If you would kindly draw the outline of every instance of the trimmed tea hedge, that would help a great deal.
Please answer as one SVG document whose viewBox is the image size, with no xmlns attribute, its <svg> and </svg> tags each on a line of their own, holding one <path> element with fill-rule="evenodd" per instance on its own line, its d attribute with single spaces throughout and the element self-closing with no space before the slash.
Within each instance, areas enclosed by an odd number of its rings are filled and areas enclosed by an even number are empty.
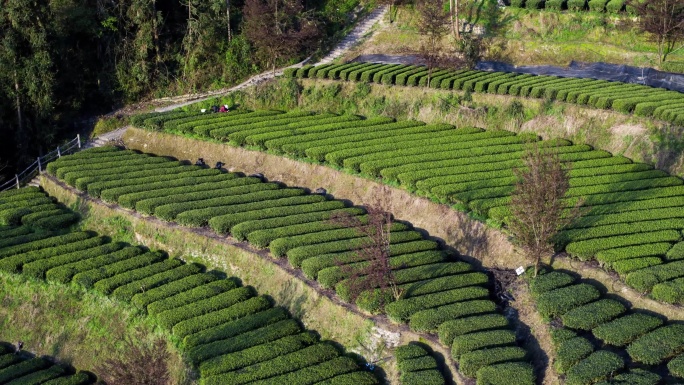
<svg viewBox="0 0 684 385">
<path fill-rule="evenodd" d="M 439 369 L 436 361 L 424 347 L 417 343 L 410 343 L 407 345 L 399 346 L 395 351 L 395 355 L 400 373 L 400 380 L 402 385 L 441 385 L 445 384 L 445 380 Z"/>
</svg>

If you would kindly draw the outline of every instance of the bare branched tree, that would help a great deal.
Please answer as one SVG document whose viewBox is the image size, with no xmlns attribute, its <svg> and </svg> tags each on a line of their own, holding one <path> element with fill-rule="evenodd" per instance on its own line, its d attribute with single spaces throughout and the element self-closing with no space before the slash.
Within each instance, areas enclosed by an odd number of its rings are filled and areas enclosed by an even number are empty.
<svg viewBox="0 0 684 385">
<path fill-rule="evenodd" d="M 535 277 L 542 258 L 553 254 L 554 250 L 553 238 L 559 231 L 579 217 L 581 201 L 571 208 L 567 208 L 564 202 L 564 198 L 569 188 L 568 168 L 562 163 L 557 152 L 551 147 L 540 146 L 537 142 L 530 144 L 523 156 L 523 167 L 515 170 L 515 174 L 518 178 L 510 205 L 511 216 L 507 224 L 508 228 L 513 235 L 516 242 L 535 263 Z"/>
<path fill-rule="evenodd" d="M 650 35 L 650 39 L 658 45 L 659 64 L 662 64 L 666 59 L 667 55 L 676 50 L 675 47 L 684 41 L 684 2 L 681 0 L 630 0 L 628 5 L 634 8 L 639 18 L 639 28 Z"/>
<path fill-rule="evenodd" d="M 311 48 L 319 35 L 319 29 L 311 13 L 305 12 L 302 0 L 247 0 L 243 8 L 244 20 L 243 29 L 246 37 L 253 45 L 260 60 L 275 71 L 277 64 L 296 55 L 306 48 Z"/>
<path fill-rule="evenodd" d="M 170 358 L 166 342 L 160 338 L 156 339 L 151 345 L 142 344 L 138 338 L 127 337 L 124 340 L 125 355 L 120 358 L 114 358 L 105 360 L 96 370 L 99 378 L 107 384 L 113 385 L 118 384 L 145 385 L 167 385 L 171 382 L 169 370 L 167 364 Z"/>
<path fill-rule="evenodd" d="M 351 297 L 353 301 L 362 293 L 369 290 L 378 289 L 382 292 L 390 292 L 395 299 L 399 299 L 402 293 L 396 282 L 390 263 L 390 231 L 392 223 L 392 217 L 388 209 L 390 205 L 389 199 L 390 195 L 389 188 L 384 186 L 378 189 L 370 203 L 366 205 L 366 220 L 343 213 L 333 216 L 332 221 L 343 226 L 356 229 L 366 240 L 355 251 L 359 260 L 368 262 L 365 266 L 359 268 L 359 265 L 339 263 L 344 275 L 348 276 Z"/>
<path fill-rule="evenodd" d="M 419 32 L 423 35 L 423 40 L 420 50 L 420 55 L 423 59 L 428 69 L 427 85 L 430 85 L 432 71 L 434 67 L 438 65 L 441 56 L 440 51 L 441 40 L 448 33 L 448 22 L 450 15 L 444 11 L 442 0 L 421 0 L 416 6 L 419 14 L 418 27 Z"/>
</svg>

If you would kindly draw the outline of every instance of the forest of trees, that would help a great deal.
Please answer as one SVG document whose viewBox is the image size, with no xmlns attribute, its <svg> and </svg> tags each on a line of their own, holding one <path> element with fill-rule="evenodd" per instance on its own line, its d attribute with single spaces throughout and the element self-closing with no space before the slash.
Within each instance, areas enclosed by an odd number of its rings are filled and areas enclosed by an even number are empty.
<svg viewBox="0 0 684 385">
<path fill-rule="evenodd" d="M 61 139 L 75 134 L 74 121 L 111 111 L 124 104 L 151 97 L 232 85 L 254 73 L 303 58 L 334 41 L 349 23 L 362 0 L 10 0 L 4 0 L 0 9 L 0 135 L 0 169 L 7 166 L 0 174 L 9 174 L 29 160 L 52 147 Z"/>
</svg>

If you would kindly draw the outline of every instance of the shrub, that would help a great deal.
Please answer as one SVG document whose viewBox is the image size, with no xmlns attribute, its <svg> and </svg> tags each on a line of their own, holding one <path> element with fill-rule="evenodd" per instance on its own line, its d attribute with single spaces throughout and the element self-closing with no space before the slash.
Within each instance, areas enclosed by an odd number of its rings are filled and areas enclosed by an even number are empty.
<svg viewBox="0 0 684 385">
<path fill-rule="evenodd" d="M 514 362 L 512 363 L 505 363 L 492 365 L 481 368 L 477 373 L 477 385 L 531 385 L 535 383 L 535 377 L 533 367 L 528 363 Z"/>
<path fill-rule="evenodd" d="M 525 8 L 530 9 L 540 9 L 544 8 L 545 2 L 545 0 L 526 0 L 525 3 Z"/>
<path fill-rule="evenodd" d="M 217 326 L 223 323 L 232 321 L 260 311 L 265 310 L 273 306 L 268 298 L 262 296 L 258 296 L 239 303 L 228 308 L 223 309 L 194 318 L 182 321 L 173 327 L 173 334 L 181 338 L 194 333 Z"/>
<path fill-rule="evenodd" d="M 582 360 L 590 355 L 594 350 L 592 344 L 586 339 L 582 337 L 574 337 L 559 344 L 558 348 L 556 350 L 556 360 L 554 365 L 559 374 L 566 373 L 569 369 Z"/>
<path fill-rule="evenodd" d="M 406 372 L 401 374 L 400 378 L 401 384 L 406 385 L 441 385 L 445 384 L 445 380 L 442 374 L 437 370 L 421 370 L 423 371 L 410 372 Z"/>
<path fill-rule="evenodd" d="M 566 246 L 566 251 L 576 257 L 585 260 L 594 255 L 599 251 L 626 246 L 638 245 L 647 243 L 666 242 L 675 242 L 680 240 L 681 234 L 673 230 L 665 230 L 661 231 L 647 232 L 638 234 L 622 235 L 611 237 L 587 240 L 585 241 L 572 242 Z"/>
<path fill-rule="evenodd" d="M 315 365 L 303 368 L 296 371 L 262 380 L 254 383 L 260 385 L 300 384 L 310 384 L 346 373 L 352 372 L 359 369 L 358 363 L 349 357 L 338 357 L 331 360 Z"/>
<path fill-rule="evenodd" d="M 287 256 L 290 263 L 293 267 L 300 267 L 303 260 L 310 258 L 316 255 L 338 252 L 350 251 L 362 246 L 367 242 L 367 238 L 356 238 L 356 239 L 337 241 L 305 246 L 294 248 L 288 251 Z M 390 243 L 398 243 L 423 239 L 419 232 L 412 231 L 404 231 L 400 232 L 395 232 L 390 234 Z"/>
<path fill-rule="evenodd" d="M 279 375 L 326 361 L 334 359 L 339 353 L 336 348 L 331 345 L 325 343 L 321 343 L 306 348 L 271 360 L 246 367 L 241 370 L 220 375 L 206 377 L 205 382 L 206 385 L 231 384 L 242 384 Z"/>
<path fill-rule="evenodd" d="M 615 318 L 626 311 L 625 306 L 615 300 L 607 299 L 602 299 L 597 301 L 578 307 L 565 313 L 561 317 L 565 326 L 570 328 L 586 330 L 590 330 Z"/>
<path fill-rule="evenodd" d="M 673 375 L 680 378 L 684 378 L 684 355 L 681 355 L 671 360 L 667 365 L 667 367 L 672 375 Z"/>
<path fill-rule="evenodd" d="M 203 266 L 193 263 L 192 264 L 182 265 L 174 269 L 155 274 L 119 287 L 112 292 L 112 297 L 125 301 L 131 301 L 134 295 L 145 292 L 150 289 L 154 289 L 160 286 L 177 281 L 192 275 L 199 273 L 203 270 Z"/>
<path fill-rule="evenodd" d="M 218 233 L 222 234 L 230 231 L 231 235 L 239 240 L 244 240 L 251 234 L 255 232 L 265 233 L 272 229 L 278 229 L 285 226 L 290 226 L 302 224 L 306 224 L 311 222 L 329 220 L 334 213 L 347 213 L 352 216 L 365 214 L 365 210 L 361 208 L 345 208 L 344 202 L 338 201 L 326 201 L 312 205 L 308 205 L 304 208 L 299 207 L 297 213 L 292 214 L 288 208 L 282 208 L 276 211 L 272 210 L 267 213 L 257 214 L 252 212 L 252 218 L 242 218 L 239 223 L 229 226 L 224 225 L 225 221 L 223 219 L 212 218 L 209 222 L 212 229 Z M 228 223 L 232 224 L 236 221 L 229 220 Z M 306 212 L 302 213 L 300 212 L 306 208 Z"/>
<path fill-rule="evenodd" d="M 606 10 L 611 13 L 618 13 L 623 10 L 624 10 L 625 6 L 625 0 L 610 0 L 606 5 Z"/>
<path fill-rule="evenodd" d="M 489 296 L 489 292 L 487 288 L 479 287 L 469 287 L 465 288 L 457 289 L 399 300 L 385 306 L 385 311 L 392 321 L 397 322 L 404 322 L 417 312 L 423 310 L 468 300 L 481 299 L 485 299 Z"/>
<path fill-rule="evenodd" d="M 97 282 L 93 286 L 93 288 L 101 293 L 108 295 L 118 288 L 132 282 L 146 278 L 159 273 L 174 269 L 182 265 L 182 261 L 175 259 L 169 259 L 164 261 L 135 269 L 123 272 L 108 278 L 103 279 Z"/>
<path fill-rule="evenodd" d="M 575 308 L 598 299 L 600 295 L 599 291 L 592 285 L 582 283 L 550 291 L 539 295 L 537 302 L 537 308 L 542 317 L 549 318 L 561 315 Z"/>
<path fill-rule="evenodd" d="M 156 314 L 156 317 L 162 326 L 169 329 L 180 322 L 223 309 L 228 308 L 234 305 L 247 300 L 256 295 L 255 290 L 250 286 L 237 288 L 219 293 L 210 297 L 198 300 L 183 306 L 178 307 Z"/>
<path fill-rule="evenodd" d="M 58 365 L 53 365 L 45 369 L 41 370 L 25 375 L 14 381 L 9 382 L 8 385 L 31 384 L 41 384 L 53 379 L 57 378 L 65 374 L 66 370 Z"/>
<path fill-rule="evenodd" d="M 668 358 L 675 356 L 684 350 L 684 325 L 677 324 L 664 326 L 654 330 L 640 337 L 634 341 L 628 346 L 627 351 L 633 360 L 649 365 L 655 365 L 659 364 Z"/>
<path fill-rule="evenodd" d="M 108 254 L 101 255 L 96 257 L 65 264 L 52 268 L 45 273 L 45 278 L 50 281 L 53 281 L 65 284 L 70 282 L 76 274 L 108 265 L 135 257 L 143 253 L 143 249 L 136 247 L 126 247 L 121 250 Z"/>
<path fill-rule="evenodd" d="M 594 383 L 606 378 L 614 372 L 623 368 L 625 364 L 622 358 L 618 354 L 603 350 L 595 352 L 579 363 L 568 370 L 566 378 L 566 384 L 571 385 L 581 385 Z"/>
<path fill-rule="evenodd" d="M 126 259 L 113 263 L 77 273 L 73 277 L 72 281 L 87 288 L 91 288 L 99 281 L 136 269 L 152 265 L 167 259 L 163 254 L 155 252 L 150 252 L 142 255 Z"/>
<path fill-rule="evenodd" d="M 378 380 L 369 372 L 362 371 L 362 372 L 357 371 L 357 372 L 350 373 L 337 376 L 331 379 L 319 382 L 315 385 L 374 385 L 378 384 Z"/>
<path fill-rule="evenodd" d="M 624 346 L 637 338 L 662 325 L 663 321 L 659 318 L 639 313 L 635 313 L 621 317 L 592 329 L 594 336 L 608 344 L 619 346 Z"/>
<path fill-rule="evenodd" d="M 305 259 L 301 264 L 301 268 L 307 277 L 315 279 L 320 271 L 343 264 L 348 264 L 363 261 L 362 257 L 355 251 L 350 252 L 326 254 Z M 430 263 L 446 260 L 446 254 L 441 251 L 435 250 L 438 246 L 434 241 L 421 240 L 417 241 L 395 244 L 390 244 L 390 258 L 402 255 L 412 254 L 417 257 L 421 257 Z M 407 262 L 405 259 L 397 259 L 395 258 L 391 260 L 396 260 L 402 263 Z"/>
<path fill-rule="evenodd" d="M 44 248 L 4 258 L 0 260 L 0 269 L 12 273 L 17 273 L 22 269 L 23 265 L 32 262 L 47 258 L 54 255 L 58 255 L 80 251 L 103 244 L 106 240 L 99 237 L 94 237 L 73 242 L 63 244 L 52 247 Z M 92 233 L 81 233 L 84 238 Z"/>
<path fill-rule="evenodd" d="M 498 348 L 493 348 L 473 351 L 462 355 L 459 362 L 459 369 L 466 377 L 476 377 L 477 371 L 484 367 L 500 363 L 525 360 L 527 353 L 525 350 L 519 347 L 500 347 Z"/>
<path fill-rule="evenodd" d="M 14 380 L 36 371 L 44 369 L 50 366 L 49 362 L 41 358 L 33 358 L 28 360 L 17 363 L 5 368 L 0 369 L 0 383 L 8 383 Z"/>
<path fill-rule="evenodd" d="M 397 364 L 400 371 L 405 372 L 409 372 L 425 370 L 432 369 L 437 369 L 437 363 L 434 357 L 429 355 L 425 355 L 425 356 L 400 360 L 397 360 Z"/>
<path fill-rule="evenodd" d="M 43 259 L 25 264 L 22 269 L 22 273 L 31 276 L 42 279 L 48 270 L 67 264 L 108 254 L 115 252 L 125 247 L 123 243 L 107 243 L 108 239 L 101 237 L 93 238 L 101 243 L 95 242 L 95 247 L 70 253 L 55 256 L 51 258 Z"/>
<path fill-rule="evenodd" d="M 200 363 L 200 371 L 203 373 L 219 373 L 223 372 L 223 368 L 231 366 L 232 364 L 226 355 L 263 344 L 279 340 L 285 337 L 295 335 L 302 332 L 301 327 L 295 320 L 287 319 L 256 329 L 236 335 L 230 338 L 219 340 L 192 348 L 188 352 L 188 356 L 192 362 Z"/>
<path fill-rule="evenodd" d="M 455 337 L 475 332 L 491 329 L 495 329 L 507 327 L 509 324 L 508 319 L 502 315 L 498 314 L 484 314 L 486 315 L 475 316 L 456 319 L 447 321 L 438 326 L 438 331 L 439 339 L 444 345 L 451 346 Z"/>
<path fill-rule="evenodd" d="M 94 382 L 90 375 L 85 372 L 79 372 L 70 376 L 60 377 L 43 383 L 46 385 L 86 385 L 90 384 Z"/>
<path fill-rule="evenodd" d="M 486 349 L 497 346 L 507 345 L 515 343 L 516 339 L 515 332 L 508 330 L 494 330 L 490 331 L 478 332 L 455 337 L 452 344 L 452 356 L 457 362 L 463 354 L 477 350 Z"/>
<path fill-rule="evenodd" d="M 654 286 L 651 295 L 654 299 L 670 303 L 676 304 L 684 302 L 684 279 L 679 278 L 674 280 L 658 284 Z"/>
<path fill-rule="evenodd" d="M 192 304 L 198 301 L 206 299 L 237 288 L 238 286 L 237 282 L 232 279 L 223 279 L 208 283 L 190 290 L 182 292 L 149 304 L 147 308 L 149 314 L 154 315 L 165 312 Z"/>
<path fill-rule="evenodd" d="M 414 314 L 410 321 L 410 326 L 413 330 L 420 331 L 429 331 L 434 332 L 444 322 L 457 318 L 479 314 L 495 312 L 496 306 L 492 301 L 484 300 L 477 300 L 447 305 L 433 309 L 424 310 Z"/>
<path fill-rule="evenodd" d="M 545 8 L 549 10 L 553 10 L 560 11 L 567 8 L 567 1 L 569 0 L 547 0 L 545 4 Z"/>
<path fill-rule="evenodd" d="M 308 332 L 298 334 L 290 335 L 271 342 L 268 342 L 245 349 L 222 355 L 208 362 L 203 363 L 200 367 L 203 376 L 215 375 L 236 370 L 261 362 L 270 360 L 282 355 L 288 354 L 302 349 L 318 342 L 318 338 L 313 334 Z M 288 324 L 293 323 L 289 320 Z"/>
<path fill-rule="evenodd" d="M 538 297 L 540 295 L 547 292 L 573 284 L 576 279 L 571 275 L 561 272 L 553 271 L 548 273 L 539 275 L 530 281 L 530 290 L 533 295 Z"/>
<path fill-rule="evenodd" d="M 161 285 L 155 288 L 146 288 L 142 293 L 137 293 L 132 297 L 131 302 L 138 308 L 142 310 L 146 310 L 147 305 L 190 290 L 203 285 L 214 281 L 218 279 L 215 274 L 199 273 L 197 274 L 193 274 L 178 280 Z"/>
<path fill-rule="evenodd" d="M 189 349 L 208 344 L 214 342 L 228 339 L 237 336 L 242 336 L 239 338 L 244 338 L 243 334 L 259 329 L 260 335 L 267 326 L 275 324 L 281 321 L 288 320 L 290 317 L 288 313 L 284 308 L 277 307 L 254 313 L 233 321 L 186 336 L 183 341 L 184 348 Z"/>
</svg>

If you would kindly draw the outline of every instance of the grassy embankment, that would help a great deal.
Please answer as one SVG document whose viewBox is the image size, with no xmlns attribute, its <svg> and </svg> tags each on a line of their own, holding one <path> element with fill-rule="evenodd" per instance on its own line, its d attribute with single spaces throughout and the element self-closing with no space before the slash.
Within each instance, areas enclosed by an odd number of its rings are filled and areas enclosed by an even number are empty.
<svg viewBox="0 0 684 385">
<path fill-rule="evenodd" d="M 24 349 L 38 355 L 49 355 L 80 370 L 85 370 L 97 373 L 97 368 L 107 359 L 125 359 L 128 347 L 121 342 L 128 337 L 140 344 L 150 345 L 160 338 L 165 340 L 169 339 L 149 318 L 145 317 L 130 306 L 91 292 L 64 285 L 51 283 L 18 275 L 0 273 L 0 299 L 2 303 L 0 310 L 0 336 L 4 341 L 24 341 Z M 171 344 L 166 344 L 171 360 L 167 363 L 171 373 L 173 384 L 189 384 L 194 383 L 179 353 Z"/>
</svg>

